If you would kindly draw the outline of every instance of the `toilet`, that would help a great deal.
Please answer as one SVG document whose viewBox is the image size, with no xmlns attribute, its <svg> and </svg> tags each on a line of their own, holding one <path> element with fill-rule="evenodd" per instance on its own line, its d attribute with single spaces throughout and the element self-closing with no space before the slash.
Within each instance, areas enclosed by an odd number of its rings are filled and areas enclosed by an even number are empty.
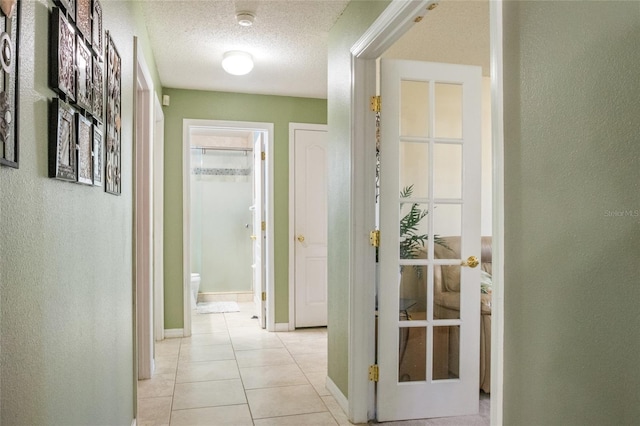
<svg viewBox="0 0 640 426">
<path fill-rule="evenodd" d="M 192 304 L 191 305 L 192 309 L 196 309 L 197 305 L 197 300 L 199 289 L 201 279 L 200 278 L 200 274 L 198 273 L 191 273 L 191 300 Z"/>
</svg>

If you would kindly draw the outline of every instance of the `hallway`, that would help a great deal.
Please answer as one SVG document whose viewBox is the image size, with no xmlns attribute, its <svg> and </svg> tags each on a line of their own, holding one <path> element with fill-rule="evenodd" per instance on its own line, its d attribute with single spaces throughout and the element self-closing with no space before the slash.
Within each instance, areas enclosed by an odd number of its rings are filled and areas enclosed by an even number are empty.
<svg viewBox="0 0 640 426">
<path fill-rule="evenodd" d="M 239 303 L 240 312 L 217 314 L 192 314 L 192 336 L 188 338 L 167 339 L 156 344 L 156 371 L 152 379 L 138 382 L 138 413 L 137 426 L 160 425 L 306 425 L 349 425 L 347 418 L 335 400 L 324 387 L 327 368 L 327 328 L 305 329 L 293 332 L 269 333 L 259 328 L 256 319 L 250 319 L 255 313 L 254 303 Z"/>
</svg>

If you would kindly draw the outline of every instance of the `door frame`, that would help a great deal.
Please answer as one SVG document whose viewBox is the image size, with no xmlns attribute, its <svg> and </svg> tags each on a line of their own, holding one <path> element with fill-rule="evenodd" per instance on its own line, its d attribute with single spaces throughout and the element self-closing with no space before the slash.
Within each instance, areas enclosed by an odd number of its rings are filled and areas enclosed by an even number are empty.
<svg viewBox="0 0 640 426">
<path fill-rule="evenodd" d="M 191 336 L 191 327 L 190 270 L 191 266 L 190 229 L 191 224 L 190 215 L 191 206 L 190 181 L 190 132 L 192 128 L 205 127 L 222 130 L 266 131 L 268 136 L 265 142 L 265 179 L 263 183 L 265 190 L 265 197 L 263 201 L 265 205 L 266 236 L 265 259 L 262 266 L 265 267 L 267 308 L 266 319 L 266 331 L 275 331 L 274 268 L 274 187 L 273 175 L 274 123 L 189 119 L 183 119 L 183 156 L 182 177 L 183 199 L 183 337 Z"/>
<path fill-rule="evenodd" d="M 136 379 L 151 379 L 154 367 L 154 334 L 153 265 L 154 261 L 153 240 L 153 192 L 154 188 L 153 171 L 154 89 L 153 82 L 141 51 L 138 47 L 137 37 L 134 37 L 134 56 L 136 63 L 134 70 L 134 97 L 133 172 L 132 186 L 133 190 L 133 265 L 136 347 Z"/>
<path fill-rule="evenodd" d="M 153 163 L 153 260 L 154 334 L 156 341 L 164 340 L 164 114 L 159 99 L 155 96 L 154 118 L 152 159 Z"/>
<path fill-rule="evenodd" d="M 295 130 L 328 131 L 328 125 L 324 124 L 294 123 L 292 121 L 289 125 L 289 220 L 288 246 L 289 254 L 289 316 L 288 331 L 295 331 L 295 259 L 295 250 L 296 246 L 295 233 L 295 166 L 295 145 Z"/>
<path fill-rule="evenodd" d="M 352 61 L 351 74 L 353 85 L 350 110 L 352 122 L 352 200 L 351 221 L 354 225 L 350 239 L 352 267 L 349 303 L 348 381 L 348 403 L 345 409 L 351 422 L 364 423 L 375 417 L 375 384 L 368 380 L 368 366 L 375 362 L 375 327 L 372 314 L 372 304 L 375 292 L 374 286 L 359 284 L 375 282 L 374 258 L 366 236 L 375 226 L 374 208 L 376 195 L 370 190 L 371 178 L 375 173 L 375 153 L 371 141 L 375 139 L 375 129 L 369 107 L 369 98 L 376 93 L 376 60 L 412 26 L 415 18 L 423 15 L 433 0 L 393 0 L 389 5 L 351 48 Z M 501 425 L 503 408 L 504 262 L 504 204 L 503 111 L 502 0 L 490 1 L 490 37 L 492 117 L 492 128 L 493 244 L 492 349 L 491 372 L 492 393 L 491 400 L 491 425 Z"/>
</svg>

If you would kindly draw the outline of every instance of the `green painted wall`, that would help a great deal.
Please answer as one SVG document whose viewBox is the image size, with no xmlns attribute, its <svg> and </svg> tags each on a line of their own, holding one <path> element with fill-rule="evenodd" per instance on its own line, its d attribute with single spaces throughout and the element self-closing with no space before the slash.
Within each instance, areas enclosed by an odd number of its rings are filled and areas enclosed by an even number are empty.
<svg viewBox="0 0 640 426">
<path fill-rule="evenodd" d="M 353 45 L 388 5 L 388 1 L 367 1 L 355 0 L 350 3 L 330 32 L 329 40 L 328 111 L 329 139 L 328 220 L 328 291 L 329 302 L 328 323 L 328 375 L 346 397 L 348 394 L 348 366 L 349 288 L 356 283 L 350 282 L 351 248 L 349 242 L 352 227 L 351 216 L 352 205 L 351 170 L 351 114 L 350 110 L 352 85 L 351 78 L 351 55 L 350 50 Z"/>
<path fill-rule="evenodd" d="M 0 359 L 1 397 L 1 423 L 8 425 L 80 425 L 93 424 L 130 425 L 134 414 L 134 390 L 132 294 L 132 159 L 133 38 L 138 32 L 134 19 L 135 13 L 130 2 L 103 1 L 105 28 L 111 31 L 122 58 L 122 126 L 123 189 L 121 197 L 106 194 L 103 189 L 48 179 L 48 107 L 54 94 L 48 87 L 49 1 L 22 1 L 21 34 L 19 64 L 20 101 L 19 108 L 20 170 L 0 168 L 0 263 L 1 337 L 2 347 Z M 152 64 L 154 59 L 148 56 L 147 63 Z"/>
<path fill-rule="evenodd" d="M 640 14 L 639 2 L 549 2 L 524 1 L 505 3 L 504 53 L 505 67 L 505 286 L 504 425 L 616 425 L 640 423 L 640 370 L 637 365 L 640 354 L 639 276 L 640 234 Z"/>
<path fill-rule="evenodd" d="M 183 119 L 202 119 L 274 123 L 274 199 L 275 303 L 275 323 L 288 323 L 288 188 L 289 182 L 288 149 L 289 122 L 326 124 L 326 100 L 288 97 L 171 89 L 164 89 L 164 94 L 170 96 L 170 106 L 164 107 L 165 121 L 165 195 L 164 199 L 165 233 L 164 273 L 165 277 L 165 329 L 183 328 L 183 283 L 182 192 L 182 169 Z"/>
</svg>

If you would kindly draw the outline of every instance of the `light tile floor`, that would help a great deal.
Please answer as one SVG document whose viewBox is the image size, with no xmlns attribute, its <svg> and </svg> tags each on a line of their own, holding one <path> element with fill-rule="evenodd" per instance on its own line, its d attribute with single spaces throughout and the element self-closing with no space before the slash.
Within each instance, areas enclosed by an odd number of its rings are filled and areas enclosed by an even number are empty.
<svg viewBox="0 0 640 426">
<path fill-rule="evenodd" d="M 217 314 L 192 314 L 192 336 L 188 338 L 167 339 L 156 343 L 156 370 L 152 379 L 138 381 L 138 426 L 183 425 L 252 425 L 259 426 L 282 425 L 351 425 L 345 414 L 325 387 L 327 364 L 327 328 L 305 329 L 282 333 L 269 333 L 259 328 L 257 320 L 251 318 L 255 313 L 255 305 L 250 303 L 239 303 L 240 312 Z M 488 398 L 481 401 L 480 416 L 387 423 L 407 426 L 414 425 L 489 425 Z"/>
</svg>

